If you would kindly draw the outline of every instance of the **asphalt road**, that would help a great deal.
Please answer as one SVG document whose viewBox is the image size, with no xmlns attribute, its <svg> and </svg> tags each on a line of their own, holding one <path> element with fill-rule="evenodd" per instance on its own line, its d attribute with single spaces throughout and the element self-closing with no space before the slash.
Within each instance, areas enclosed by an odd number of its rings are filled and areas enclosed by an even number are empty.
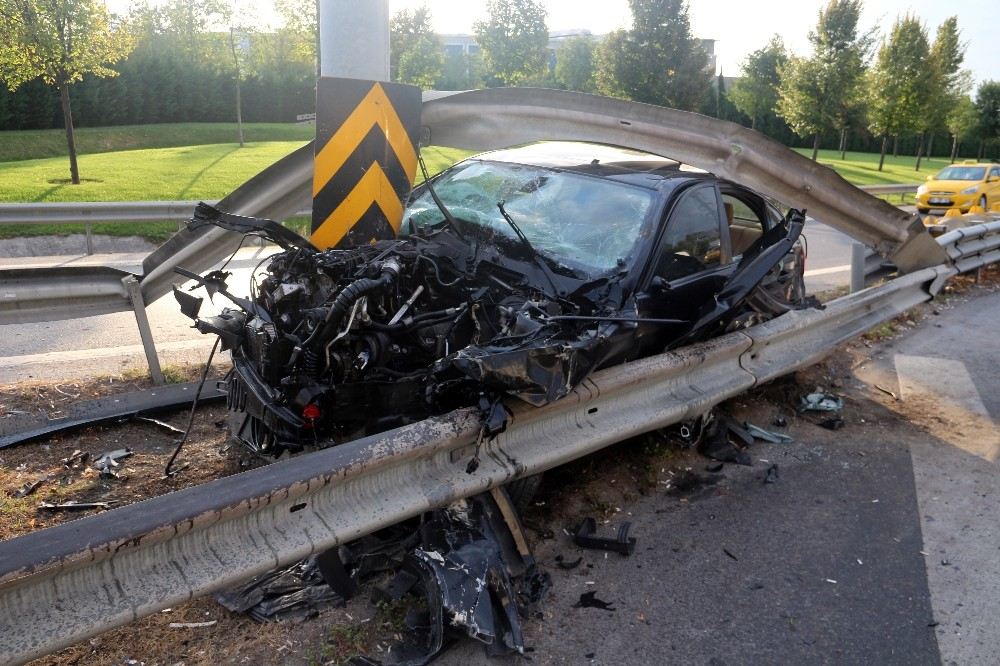
<svg viewBox="0 0 1000 666">
<path fill-rule="evenodd" d="M 876 356 L 857 371 L 835 376 L 846 396 L 845 428 L 832 432 L 816 426 L 813 419 L 789 416 L 793 445 L 756 444 L 753 467 L 726 466 L 718 477 L 708 475 L 704 458 L 690 459 L 691 470 L 716 482 L 685 493 L 657 492 L 620 504 L 605 532 L 612 535 L 622 520 L 631 520 L 639 548 L 630 559 L 576 548 L 564 533 L 536 545 L 536 555 L 553 575 L 554 585 L 542 619 L 529 622 L 527 634 L 533 664 L 942 664 L 1000 664 L 1000 530 L 994 509 L 1000 496 L 1000 472 L 995 461 L 1000 446 L 977 455 L 966 450 L 975 433 L 997 436 L 1000 411 L 999 343 L 993 333 L 1000 324 L 1000 291 L 948 308 L 921 327 L 878 349 Z M 906 357 L 931 359 L 964 368 L 973 385 L 961 387 L 962 378 L 916 373 Z M 449 666 L 487 663 L 480 646 L 465 641 L 437 662 Z M 592 591 L 615 610 L 576 607 L 580 594 Z M 748 399 L 754 418 L 771 419 L 773 406 Z M 557 554 L 567 563 L 583 556 L 584 564 L 570 572 L 554 566 Z M 767 468 L 776 462 L 781 473 L 776 483 L 764 484 Z M 968 413 L 979 417 L 981 429 L 971 433 Z M 897 401 L 874 387 L 874 383 L 902 396 Z M 933 402 L 923 402 L 921 393 L 933 395 Z"/>
<path fill-rule="evenodd" d="M 144 368 L 145 360 L 133 313 L 126 312 L 68 321 L 0 326 L 0 384 L 30 379 L 53 380 L 116 374 L 127 368 Z M 213 341 L 192 329 L 190 320 L 181 315 L 174 299 L 168 295 L 149 305 L 147 310 L 162 365 L 204 362 Z M 814 221 L 809 221 L 805 231 L 809 249 L 806 277 L 808 290 L 812 293 L 844 286 L 849 283 L 850 237 Z M 110 255 L 10 258 L 0 260 L 5 268 L 32 267 L 59 265 L 106 265 L 139 273 L 144 253 Z M 233 275 L 229 283 L 235 295 L 246 295 L 251 271 L 266 255 L 257 247 L 241 251 L 230 265 Z M 203 312 L 209 313 L 214 304 L 205 301 Z M 220 299 L 214 306 L 225 306 L 224 299 Z"/>
</svg>

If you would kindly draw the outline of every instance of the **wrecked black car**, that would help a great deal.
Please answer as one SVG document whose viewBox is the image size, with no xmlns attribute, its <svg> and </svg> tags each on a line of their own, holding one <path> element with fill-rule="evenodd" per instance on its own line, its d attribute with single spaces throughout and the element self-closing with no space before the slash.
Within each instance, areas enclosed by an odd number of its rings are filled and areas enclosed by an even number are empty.
<svg viewBox="0 0 1000 666">
<path fill-rule="evenodd" d="M 412 191 L 397 239 L 376 241 L 359 247 L 321 251 L 274 223 L 235 217 L 202 205 L 192 224 L 211 224 L 267 236 L 284 248 L 253 281 L 250 299 L 233 299 L 238 307 L 201 321 L 190 295 L 174 290 L 202 332 L 219 334 L 234 363 L 226 384 L 230 409 L 243 416 L 234 434 L 254 452 L 271 455 L 350 440 L 458 408 L 479 405 L 492 432 L 502 429 L 505 417 L 500 400 L 509 394 L 538 407 L 563 397 L 592 372 L 765 320 L 804 303 L 804 255 L 798 242 L 805 214 L 793 209 L 783 216 L 776 206 L 749 189 L 658 156 L 595 144 L 548 142 L 475 156 L 444 171 Z M 226 292 L 221 277 L 188 275 L 210 290 Z"/>
</svg>

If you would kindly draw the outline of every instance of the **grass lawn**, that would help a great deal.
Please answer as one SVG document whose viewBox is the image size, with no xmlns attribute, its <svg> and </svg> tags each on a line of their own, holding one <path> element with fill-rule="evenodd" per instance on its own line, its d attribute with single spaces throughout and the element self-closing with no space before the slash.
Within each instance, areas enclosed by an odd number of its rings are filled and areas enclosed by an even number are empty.
<svg viewBox="0 0 1000 666">
<path fill-rule="evenodd" d="M 102 153 L 128 150 L 233 143 L 238 139 L 236 123 L 175 123 L 93 128 L 77 128 L 75 133 L 78 152 L 82 154 Z M 0 132 L 0 162 L 63 156 L 67 154 L 65 132 L 61 129 Z M 286 123 L 246 123 L 243 128 L 246 142 L 307 141 L 314 137 L 314 125 Z"/>
<path fill-rule="evenodd" d="M 304 141 L 249 142 L 242 150 L 237 144 L 212 144 L 79 155 L 81 185 L 72 185 L 68 183 L 69 170 L 66 156 L 0 163 L 0 202 L 131 201 L 158 200 L 213 200 L 222 198 L 259 171 L 301 146 Z M 139 235 L 155 242 L 162 242 L 176 230 L 176 223 L 141 222 L 103 225 L 94 225 L 94 233 L 123 236 Z M 0 238 L 45 235 L 64 235 L 83 232 L 83 225 L 2 225 L 0 229 Z M 429 172 L 435 173 L 468 155 L 466 151 L 428 146 L 423 153 Z"/>
<path fill-rule="evenodd" d="M 817 158 L 820 163 L 831 167 L 850 182 L 856 185 L 905 184 L 922 183 L 928 175 L 935 174 L 951 162 L 946 158 L 923 159 L 920 172 L 915 171 L 916 158 L 912 156 L 891 157 L 891 154 L 886 156 L 883 171 L 878 171 L 879 154 L 875 153 L 860 153 L 848 152 L 845 160 L 840 160 L 840 151 L 830 150 L 820 150 Z M 794 149 L 801 154 L 811 158 L 811 149 Z"/>
</svg>

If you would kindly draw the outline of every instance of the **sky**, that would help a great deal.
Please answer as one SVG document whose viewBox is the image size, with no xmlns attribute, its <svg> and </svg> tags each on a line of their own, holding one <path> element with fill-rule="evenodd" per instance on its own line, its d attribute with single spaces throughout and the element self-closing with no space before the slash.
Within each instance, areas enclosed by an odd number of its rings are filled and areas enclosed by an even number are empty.
<svg viewBox="0 0 1000 666">
<path fill-rule="evenodd" d="M 787 0 L 783 2 L 763 2 L 759 0 L 689 0 L 689 12 L 695 37 L 715 39 L 719 67 L 726 76 L 738 76 L 740 64 L 747 54 L 765 45 L 772 34 L 779 33 L 790 51 L 805 56 L 810 50 L 807 33 L 815 26 L 818 10 L 826 4 L 826 0 Z M 877 24 L 885 34 L 897 16 L 910 12 L 922 18 L 932 39 L 939 23 L 949 16 L 957 15 L 963 40 L 969 43 L 964 67 L 972 70 L 975 81 L 1000 80 L 1000 49 L 997 45 L 997 27 L 1000 23 L 1000 2 L 996 0 L 960 0 L 956 2 L 941 0 L 866 0 L 861 25 L 865 30 Z M 629 26 L 631 21 L 627 0 L 542 0 L 548 11 L 549 30 L 584 28 L 598 34 Z M 486 0 L 389 0 L 390 11 L 416 7 L 426 3 L 431 10 L 436 31 L 443 33 L 470 33 L 473 22 L 485 15 Z"/>
</svg>

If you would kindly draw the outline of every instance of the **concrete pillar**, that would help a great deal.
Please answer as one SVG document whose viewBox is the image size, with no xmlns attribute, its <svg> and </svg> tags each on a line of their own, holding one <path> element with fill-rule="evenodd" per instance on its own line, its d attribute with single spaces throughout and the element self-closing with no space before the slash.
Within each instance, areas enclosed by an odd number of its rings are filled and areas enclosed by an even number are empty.
<svg viewBox="0 0 1000 666">
<path fill-rule="evenodd" d="M 319 0 L 320 70 L 322 76 L 382 81 L 389 81 L 389 19 L 388 0 Z"/>
</svg>

